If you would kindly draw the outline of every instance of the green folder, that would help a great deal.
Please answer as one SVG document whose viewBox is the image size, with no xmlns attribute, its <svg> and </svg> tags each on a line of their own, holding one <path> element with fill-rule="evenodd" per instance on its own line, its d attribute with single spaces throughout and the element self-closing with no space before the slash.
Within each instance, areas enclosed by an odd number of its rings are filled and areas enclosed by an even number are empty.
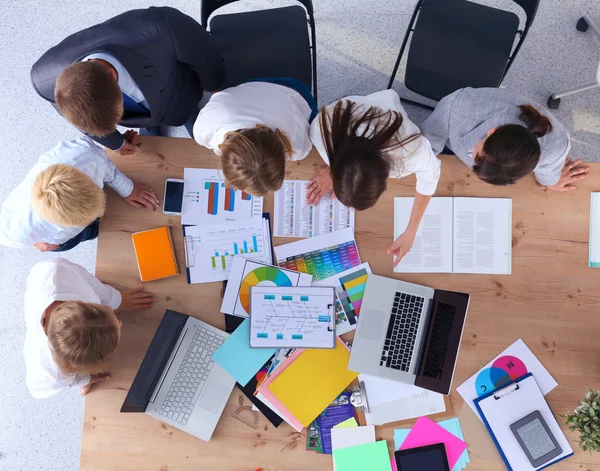
<svg viewBox="0 0 600 471">
<path fill-rule="evenodd" d="M 335 450 L 333 452 L 333 457 L 335 464 L 336 471 L 392 471 L 390 457 L 386 440 Z"/>
</svg>

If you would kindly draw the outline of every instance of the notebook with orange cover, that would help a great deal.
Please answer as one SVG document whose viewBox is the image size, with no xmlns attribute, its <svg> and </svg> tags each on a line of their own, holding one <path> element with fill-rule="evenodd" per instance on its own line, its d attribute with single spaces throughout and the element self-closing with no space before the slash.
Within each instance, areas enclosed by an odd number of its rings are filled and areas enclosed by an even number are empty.
<svg viewBox="0 0 600 471">
<path fill-rule="evenodd" d="M 180 274 L 174 250 L 170 227 L 166 226 L 150 230 L 132 234 L 133 243 L 137 259 L 141 281 L 145 282 Z"/>
</svg>

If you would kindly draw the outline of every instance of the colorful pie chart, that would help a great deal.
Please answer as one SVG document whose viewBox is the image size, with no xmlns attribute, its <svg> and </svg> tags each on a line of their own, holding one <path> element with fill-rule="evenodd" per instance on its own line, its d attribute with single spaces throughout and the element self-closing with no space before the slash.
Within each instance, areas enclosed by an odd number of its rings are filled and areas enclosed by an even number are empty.
<svg viewBox="0 0 600 471">
<path fill-rule="evenodd" d="M 241 283 L 239 293 L 239 300 L 246 313 L 249 313 L 250 309 L 250 288 L 254 286 L 275 286 L 284 287 L 293 285 L 286 273 L 279 269 L 274 267 L 261 267 L 253 270 L 244 277 Z"/>
</svg>

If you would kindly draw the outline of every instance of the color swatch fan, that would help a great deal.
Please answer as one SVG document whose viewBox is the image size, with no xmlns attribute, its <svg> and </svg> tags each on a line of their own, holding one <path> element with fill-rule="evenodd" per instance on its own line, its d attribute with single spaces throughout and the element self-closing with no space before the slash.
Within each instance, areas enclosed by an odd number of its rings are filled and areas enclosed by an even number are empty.
<svg viewBox="0 0 600 471">
<path fill-rule="evenodd" d="M 312 279 L 310 275 L 300 273 L 290 270 L 269 265 L 240 257 L 234 257 L 223 301 L 221 308 L 221 312 L 234 315 L 241 317 L 248 317 L 250 310 L 250 288 L 254 286 L 275 286 L 282 287 L 305 286 L 310 286 Z"/>
<path fill-rule="evenodd" d="M 340 279 L 341 287 L 336 288 L 336 293 L 349 323 L 352 325 L 356 324 L 359 315 L 368 276 L 368 273 L 366 269 L 361 269 Z"/>
</svg>

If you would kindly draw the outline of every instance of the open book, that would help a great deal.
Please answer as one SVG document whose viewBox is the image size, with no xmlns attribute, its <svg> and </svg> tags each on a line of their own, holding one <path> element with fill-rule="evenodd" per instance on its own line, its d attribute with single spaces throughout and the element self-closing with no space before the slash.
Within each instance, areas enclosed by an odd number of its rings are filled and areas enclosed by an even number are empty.
<svg viewBox="0 0 600 471">
<path fill-rule="evenodd" d="M 431 199 L 420 225 L 412 248 L 395 269 L 396 272 L 411 273 L 456 273 L 511 274 L 512 224 L 512 200 L 497 198 L 461 198 L 439 197 Z M 394 201 L 394 239 L 403 233 L 408 225 L 414 198 L 396 197 Z"/>
</svg>

